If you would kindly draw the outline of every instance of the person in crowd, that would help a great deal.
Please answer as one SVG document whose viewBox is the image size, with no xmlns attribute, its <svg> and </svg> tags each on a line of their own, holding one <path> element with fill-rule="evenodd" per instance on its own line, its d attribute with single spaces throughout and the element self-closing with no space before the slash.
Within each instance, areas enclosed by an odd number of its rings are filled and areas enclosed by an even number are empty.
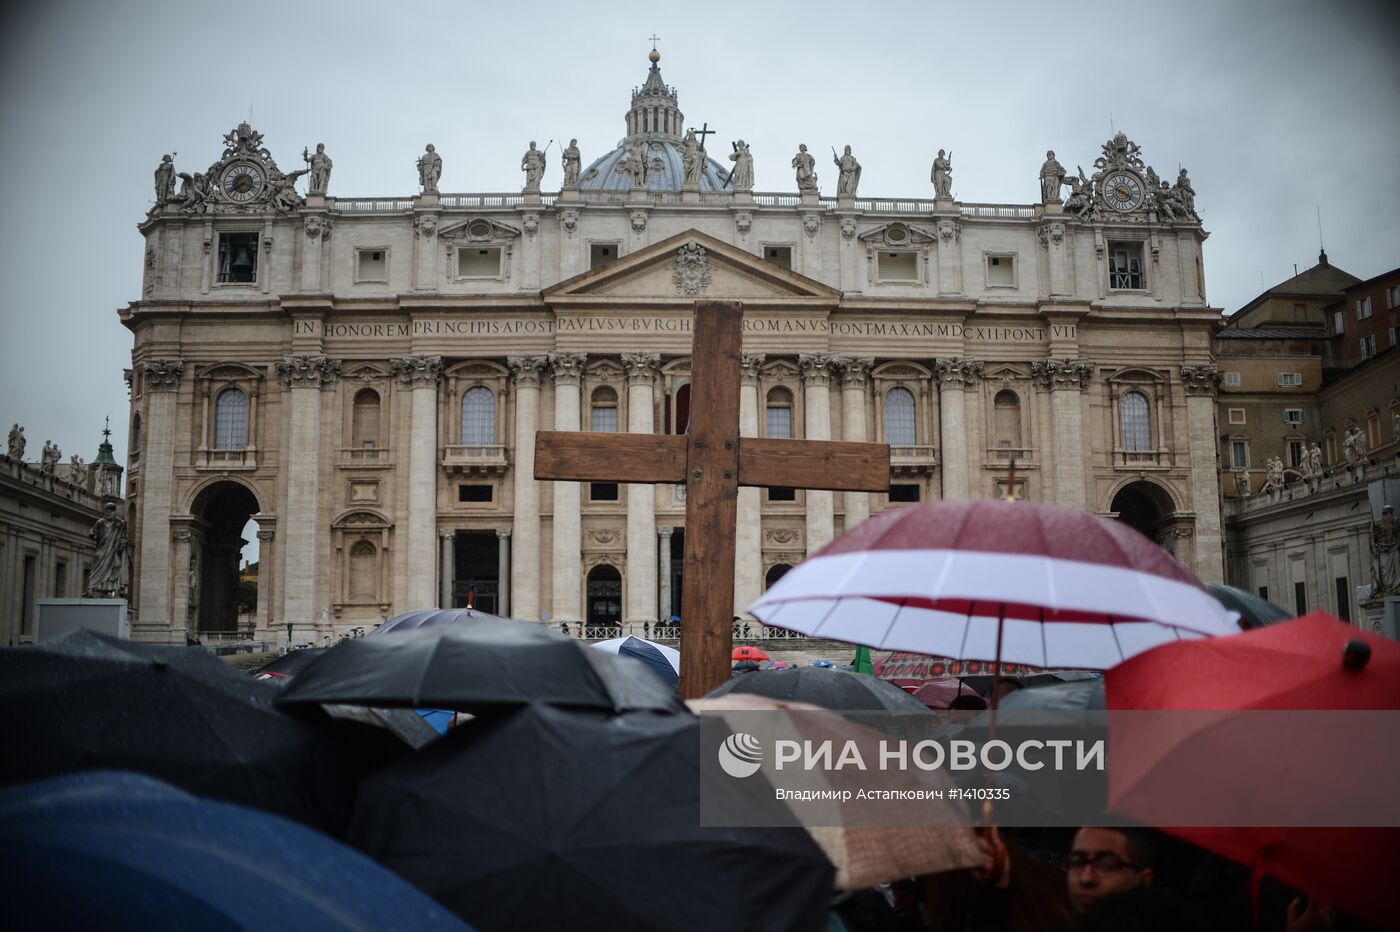
<svg viewBox="0 0 1400 932">
<path fill-rule="evenodd" d="M 1077 833 L 1065 862 L 1067 889 L 1071 904 L 1077 913 L 1083 913 L 1105 896 L 1141 886 L 1152 886 L 1154 879 L 1155 845 L 1148 833 L 1134 829 L 1084 827 Z"/>
</svg>

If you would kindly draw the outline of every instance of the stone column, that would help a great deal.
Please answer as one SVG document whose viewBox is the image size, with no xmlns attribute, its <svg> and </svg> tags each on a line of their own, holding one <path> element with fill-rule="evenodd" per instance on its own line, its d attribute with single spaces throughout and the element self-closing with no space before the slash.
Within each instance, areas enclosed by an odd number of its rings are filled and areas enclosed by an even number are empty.
<svg viewBox="0 0 1400 932">
<path fill-rule="evenodd" d="M 439 607 L 445 609 L 453 608 L 454 555 L 455 531 L 450 530 L 439 531 L 440 541 L 440 586 Z"/>
<path fill-rule="evenodd" d="M 1087 509 L 1087 485 L 1089 446 L 1085 442 L 1083 410 L 1083 395 L 1087 391 L 1093 372 L 1093 362 L 1086 360 L 1059 359 L 1049 358 L 1033 364 L 1032 371 L 1039 384 L 1052 393 L 1051 404 L 1053 443 L 1054 472 L 1054 501 L 1064 506 L 1081 509 Z"/>
<path fill-rule="evenodd" d="M 671 545 L 674 528 L 667 526 L 657 528 L 657 543 L 659 558 L 659 574 L 660 596 L 659 620 L 668 621 L 674 612 L 673 605 Z"/>
<path fill-rule="evenodd" d="M 744 616 L 748 608 L 762 593 L 761 518 L 761 492 L 759 488 L 741 486 L 738 493 L 736 535 L 735 602 L 732 614 Z M 765 358 L 764 354 L 742 353 L 742 377 L 740 395 L 740 437 L 758 437 L 760 419 L 759 374 Z"/>
<path fill-rule="evenodd" d="M 137 620 L 145 640 L 171 640 L 176 623 L 183 625 L 183 619 L 172 619 L 170 603 L 172 574 L 171 553 L 172 549 L 170 521 L 173 502 L 174 483 L 173 468 L 178 388 L 184 365 L 180 360 L 152 360 L 142 366 L 146 407 L 142 423 L 145 435 L 141 455 L 140 506 L 141 510 L 140 571 L 132 586 L 137 595 Z"/>
<path fill-rule="evenodd" d="M 872 357 L 844 358 L 841 363 L 841 372 L 843 441 L 866 442 L 866 397 L 869 374 L 875 362 Z M 869 492 L 844 492 L 845 516 L 843 529 L 849 529 L 870 516 Z"/>
<path fill-rule="evenodd" d="M 318 545 L 320 460 L 319 441 L 322 390 L 333 388 L 341 370 L 341 361 L 314 355 L 289 355 L 276 364 L 288 407 L 288 448 L 286 458 L 286 506 L 283 512 L 285 585 L 282 622 L 302 626 L 299 636 L 305 639 L 314 639 L 315 624 L 319 618 L 317 599 L 318 568 L 324 563 Z"/>
<path fill-rule="evenodd" d="M 496 530 L 498 541 L 498 613 L 504 617 L 512 617 L 511 592 L 511 529 L 505 528 Z"/>
<path fill-rule="evenodd" d="M 441 356 L 418 355 L 391 359 L 391 367 L 402 389 L 410 393 L 410 444 L 407 476 L 408 492 L 405 551 L 407 574 L 406 590 L 398 607 L 401 612 L 429 608 L 437 599 L 436 575 L 437 473 L 437 391 L 443 366 Z"/>
<path fill-rule="evenodd" d="M 581 486 L 579 482 L 557 481 L 553 483 L 552 588 L 552 621 L 575 623 L 582 620 L 581 502 Z M 559 431 L 576 431 L 580 429 L 580 387 L 582 371 L 586 361 L 586 354 L 554 353 L 548 358 L 554 374 L 555 393 L 554 430 Z"/>
<path fill-rule="evenodd" d="M 171 597 L 172 628 L 192 638 L 197 637 L 198 619 L 192 614 L 190 581 L 198 582 L 200 578 L 197 574 L 202 568 L 195 566 L 196 573 L 191 573 L 191 552 L 198 552 L 190 526 L 193 521 L 188 517 L 181 520 L 174 528 L 171 537 L 171 575 L 173 583 Z"/>
<path fill-rule="evenodd" d="M 516 617 L 530 621 L 540 621 L 540 546 L 541 532 L 539 486 L 534 477 L 534 450 L 539 418 L 540 375 L 547 362 L 546 356 L 514 356 L 507 359 L 514 377 L 515 401 L 515 449 L 512 468 L 514 483 L 513 537 L 518 550 L 511 569 L 512 607 Z"/>
<path fill-rule="evenodd" d="M 655 525 L 655 490 L 651 484 L 627 484 L 626 623 L 657 622 L 657 563 Z M 627 373 L 628 389 L 628 433 L 654 433 L 654 389 L 659 373 L 660 355 L 655 353 L 623 353 L 622 360 Z"/>
<path fill-rule="evenodd" d="M 976 385 L 984 370 L 984 361 L 964 358 L 937 359 L 937 375 L 939 382 L 940 422 L 940 441 L 939 460 L 942 477 L 942 497 L 946 499 L 965 499 L 971 496 L 971 482 L 969 472 L 970 457 L 967 446 L 966 389 Z"/>
<path fill-rule="evenodd" d="M 823 354 L 799 354 L 799 361 L 804 385 L 805 439 L 820 441 L 831 440 L 830 417 L 830 373 L 833 357 Z M 810 556 L 834 537 L 834 493 L 828 490 L 806 490 L 806 553 Z"/>
<path fill-rule="evenodd" d="M 274 546 L 276 518 L 259 514 L 252 517 L 258 524 L 257 538 L 259 543 L 259 550 L 257 592 L 256 627 L 255 638 L 272 638 L 276 616 L 274 610 L 275 589 L 274 585 L 275 577 Z"/>
<path fill-rule="evenodd" d="M 1195 571 L 1204 582 L 1219 582 L 1223 580 L 1223 549 L 1216 453 L 1216 397 L 1220 376 L 1216 366 L 1208 364 L 1182 366 L 1181 373 L 1186 395 L 1189 459 L 1191 466 L 1191 502 L 1196 515 L 1195 534 Z"/>
</svg>

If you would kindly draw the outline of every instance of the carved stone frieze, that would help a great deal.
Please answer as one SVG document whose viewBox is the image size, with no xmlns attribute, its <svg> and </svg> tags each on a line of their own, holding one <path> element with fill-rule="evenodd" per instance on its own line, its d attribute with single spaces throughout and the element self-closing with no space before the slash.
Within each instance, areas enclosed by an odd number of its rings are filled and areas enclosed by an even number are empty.
<svg viewBox="0 0 1400 932">
<path fill-rule="evenodd" d="M 654 384 L 659 375 L 660 353 L 622 353 L 621 358 L 629 384 L 650 385 Z"/>
<path fill-rule="evenodd" d="M 517 388 L 530 387 L 535 387 L 539 385 L 542 371 L 549 363 L 548 357 L 543 355 L 523 355 L 507 357 L 507 364 L 511 371 Z"/>
<path fill-rule="evenodd" d="M 801 538 L 801 534 L 800 530 L 793 528 L 774 528 L 767 531 L 765 535 L 766 541 L 771 544 L 780 545 L 790 544 L 798 542 Z"/>
<path fill-rule="evenodd" d="M 315 388 L 324 389 L 332 386 L 341 373 L 343 361 L 316 355 L 288 355 L 276 363 L 276 368 L 284 388 Z"/>
<path fill-rule="evenodd" d="M 637 233 L 644 232 L 647 226 L 648 218 L 648 214 L 646 210 L 632 210 L 630 213 L 630 224 L 633 231 Z"/>
<path fill-rule="evenodd" d="M 579 385 L 587 359 L 587 355 L 583 353 L 551 353 L 548 357 L 550 367 L 553 373 L 555 383 L 559 385 Z"/>
<path fill-rule="evenodd" d="M 750 232 L 752 225 L 752 213 L 748 211 L 740 211 L 735 213 L 735 223 L 736 231 L 741 235 L 746 235 Z"/>
<path fill-rule="evenodd" d="M 425 213 L 418 216 L 415 220 L 415 231 L 418 236 L 424 239 L 431 239 L 436 235 L 437 227 L 437 219 L 436 215 L 429 213 Z"/>
<path fill-rule="evenodd" d="M 1221 376 L 1216 366 L 1210 364 L 1182 365 L 1180 372 L 1185 390 L 1188 395 L 1196 395 L 1213 396 L 1217 394 Z"/>
<path fill-rule="evenodd" d="M 523 215 L 522 220 L 522 229 L 527 237 L 532 237 L 538 232 L 539 224 L 539 214 L 532 212 L 528 212 Z"/>
<path fill-rule="evenodd" d="M 560 211 L 559 216 L 561 227 L 566 234 L 571 237 L 575 234 L 578 222 L 579 214 L 576 209 L 565 209 Z"/>
<path fill-rule="evenodd" d="M 819 354 L 801 353 L 799 357 L 799 364 L 804 384 L 809 385 L 829 385 L 836 357 L 826 354 Z"/>
<path fill-rule="evenodd" d="M 854 237 L 857 229 L 857 224 L 855 219 L 851 217 L 843 217 L 840 222 L 840 232 L 843 239 L 849 240 Z"/>
<path fill-rule="evenodd" d="M 145 378 L 146 387 L 151 390 L 158 391 L 167 391 L 177 389 L 185 366 L 181 360 L 156 359 L 144 363 L 142 368 Z"/>
<path fill-rule="evenodd" d="M 410 389 L 419 388 L 435 388 L 440 380 L 443 368 L 442 357 L 437 355 L 416 355 L 404 357 L 397 357 L 390 360 L 391 371 L 402 387 Z"/>
<path fill-rule="evenodd" d="M 954 243 L 959 241 L 960 237 L 960 225 L 957 220 L 949 219 L 940 219 L 937 225 L 938 237 L 943 246 L 950 246 Z"/>
<path fill-rule="evenodd" d="M 1061 221 L 1053 221 L 1040 225 L 1038 232 L 1039 240 L 1042 246 L 1047 247 L 1052 244 L 1057 245 L 1062 243 L 1065 232 L 1065 224 Z"/>
<path fill-rule="evenodd" d="M 695 296 L 705 292 L 710 287 L 712 268 L 705 249 L 694 243 L 686 243 L 678 251 L 673 270 L 672 280 L 679 293 Z"/>
<path fill-rule="evenodd" d="M 1087 390 L 1095 366 L 1091 360 L 1081 360 L 1049 358 L 1032 363 L 1032 377 L 1043 387 L 1053 390 L 1073 389 L 1082 391 Z"/>
<path fill-rule="evenodd" d="M 334 218 L 328 214 L 310 214 L 304 218 L 304 231 L 309 239 L 325 239 L 330 237 L 334 223 Z"/>
<path fill-rule="evenodd" d="M 803 229 L 810 238 L 815 238 L 820 228 L 822 220 L 821 215 L 816 213 L 808 212 L 803 215 Z"/>
<path fill-rule="evenodd" d="M 936 360 L 937 376 L 940 384 L 949 387 L 968 387 L 974 385 L 983 375 L 985 368 L 985 362 L 979 359 L 963 358 L 945 358 Z"/>
<path fill-rule="evenodd" d="M 589 544 L 600 546 L 604 546 L 616 543 L 621 540 L 622 534 L 620 530 L 613 528 L 590 529 L 586 535 L 586 539 Z"/>
</svg>

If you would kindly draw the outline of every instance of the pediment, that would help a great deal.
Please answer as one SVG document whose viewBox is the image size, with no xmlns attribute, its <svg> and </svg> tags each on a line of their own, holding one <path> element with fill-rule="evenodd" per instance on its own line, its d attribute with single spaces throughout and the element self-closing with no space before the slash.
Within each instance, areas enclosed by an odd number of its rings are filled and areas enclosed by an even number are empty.
<svg viewBox="0 0 1400 932">
<path fill-rule="evenodd" d="M 605 268 L 575 276 L 542 292 L 546 303 L 567 303 L 598 298 L 656 299 L 686 303 L 705 299 L 755 301 L 809 302 L 825 306 L 839 301 L 841 293 L 819 282 L 766 261 L 753 254 L 692 229 L 627 255 Z"/>
<path fill-rule="evenodd" d="M 347 365 L 342 373 L 342 379 L 351 380 L 358 380 L 367 382 L 385 379 L 389 377 L 389 372 L 382 367 L 371 363 L 353 363 Z"/>
<path fill-rule="evenodd" d="M 991 382 L 995 381 L 1004 382 L 1029 379 L 1029 373 L 1015 366 L 1009 365 L 1002 365 L 984 372 L 984 381 Z"/>
<path fill-rule="evenodd" d="M 521 231 L 517 228 L 488 217 L 472 217 L 465 220 L 448 226 L 438 232 L 440 239 L 456 242 L 469 242 L 490 243 L 510 240 L 520 237 Z"/>
<path fill-rule="evenodd" d="M 897 248 L 921 247 L 931 244 L 936 240 L 934 234 L 919 227 L 897 221 L 881 225 L 858 235 L 857 239 L 871 246 Z"/>
</svg>

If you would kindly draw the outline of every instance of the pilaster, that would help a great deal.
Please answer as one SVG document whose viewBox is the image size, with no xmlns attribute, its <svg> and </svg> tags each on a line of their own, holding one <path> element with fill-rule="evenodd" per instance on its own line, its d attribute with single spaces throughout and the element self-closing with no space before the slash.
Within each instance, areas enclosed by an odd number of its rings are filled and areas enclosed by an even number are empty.
<svg viewBox="0 0 1400 932">
<path fill-rule="evenodd" d="M 761 513 L 761 490 L 755 487 L 741 486 L 738 490 L 736 532 L 735 603 L 732 614 L 743 616 L 762 593 Z M 740 437 L 758 437 L 759 419 L 759 374 L 765 359 L 765 354 L 741 353 Z"/>
<path fill-rule="evenodd" d="M 651 484 L 633 484 L 627 485 L 626 622 L 657 622 L 657 567 L 655 511 L 655 490 Z M 627 375 L 628 393 L 628 431 L 632 433 L 652 433 L 654 426 L 654 390 L 659 373 L 660 355 L 655 353 L 623 353 L 622 360 Z"/>
<path fill-rule="evenodd" d="M 552 586 L 552 621 L 573 623 L 582 620 L 582 589 L 581 486 L 579 482 L 557 481 L 553 483 Z M 586 360 L 586 354 L 556 353 L 548 357 L 554 377 L 554 429 L 558 431 L 576 431 L 580 429 L 581 400 L 580 395 L 581 376 Z"/>
<path fill-rule="evenodd" d="M 1090 452 L 1084 442 L 1084 397 L 1093 374 L 1094 364 L 1088 360 L 1046 358 L 1032 364 L 1032 374 L 1041 387 L 1051 392 L 1051 408 L 1054 430 L 1054 500 L 1061 505 L 1081 509 L 1087 509 L 1088 456 Z"/>
<path fill-rule="evenodd" d="M 302 636 L 309 637 L 317 617 L 318 594 L 317 587 L 319 559 L 318 538 L 319 512 L 321 391 L 334 387 L 343 363 L 317 355 L 289 355 L 278 361 L 276 367 L 284 393 L 289 395 L 286 493 L 284 539 L 284 566 L 288 579 L 299 581 L 297 585 L 285 587 L 282 622 L 307 627 Z"/>
<path fill-rule="evenodd" d="M 540 621 L 540 544 L 541 532 L 539 486 L 534 477 L 534 450 L 539 421 L 539 400 L 541 375 L 548 362 L 546 356 L 512 356 L 506 361 L 512 372 L 515 398 L 515 453 L 513 458 L 514 512 L 513 529 L 515 557 L 511 569 L 512 610 L 517 618 L 530 621 Z"/>
<path fill-rule="evenodd" d="M 430 608 L 437 600 L 436 569 L 437 392 L 443 366 L 441 356 L 416 355 L 390 359 L 390 365 L 400 390 L 410 392 L 407 537 L 406 546 L 407 586 L 400 609 L 406 611 Z"/>
<path fill-rule="evenodd" d="M 966 499 L 972 495 L 967 438 L 966 389 L 975 385 L 981 378 L 986 364 L 982 360 L 966 358 L 937 359 L 936 368 L 939 386 L 940 422 L 940 459 L 942 479 L 942 497 L 946 499 Z"/>
<path fill-rule="evenodd" d="M 875 361 L 872 357 L 848 358 L 840 360 L 842 403 L 842 440 L 858 442 L 867 442 L 866 408 L 869 377 Z M 869 492 L 844 492 L 844 529 L 849 529 L 870 516 Z"/>
<path fill-rule="evenodd" d="M 824 354 L 799 354 L 799 360 L 804 390 L 805 426 L 805 439 L 823 441 L 831 439 L 830 405 L 830 382 L 835 357 Z M 806 551 L 809 557 L 834 537 L 834 493 L 829 490 L 806 490 Z"/>
<path fill-rule="evenodd" d="M 140 574 L 135 582 L 138 626 L 143 640 L 169 641 L 174 628 L 184 620 L 172 618 L 170 601 L 172 565 L 171 519 L 174 487 L 173 468 L 178 391 L 185 366 L 181 360 L 157 359 L 142 364 L 140 375 L 144 380 L 145 415 L 143 419 L 145 434 L 142 451 L 140 505 L 142 511 L 140 546 Z"/>
<path fill-rule="evenodd" d="M 1195 571 L 1204 582 L 1223 582 L 1223 544 L 1220 515 L 1221 511 L 1216 454 L 1216 398 L 1220 377 L 1217 367 L 1211 364 L 1183 365 L 1180 371 L 1186 396 L 1189 459 L 1191 466 L 1191 486 L 1192 506 L 1196 514 L 1195 535 Z"/>
</svg>

